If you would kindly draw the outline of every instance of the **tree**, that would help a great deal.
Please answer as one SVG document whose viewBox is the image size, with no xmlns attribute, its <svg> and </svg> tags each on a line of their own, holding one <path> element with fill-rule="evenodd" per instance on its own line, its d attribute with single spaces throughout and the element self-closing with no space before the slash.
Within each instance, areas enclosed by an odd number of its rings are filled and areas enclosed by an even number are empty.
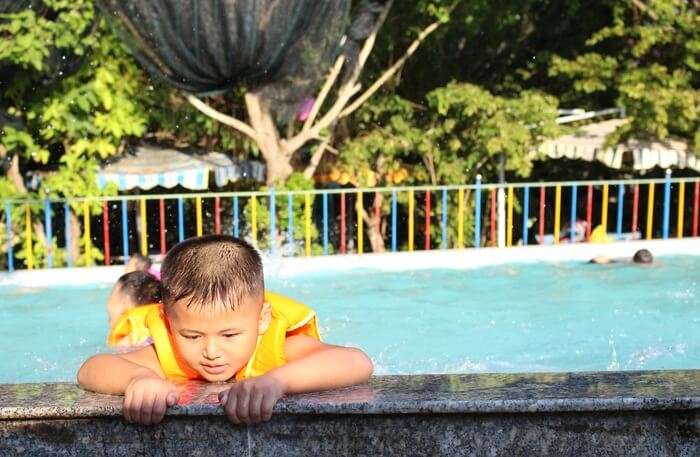
<svg viewBox="0 0 700 457">
<path fill-rule="evenodd" d="M 267 180 L 269 185 L 286 180 L 296 168 L 303 170 L 307 178 L 313 175 L 322 156 L 332 142 L 332 130 L 339 120 L 351 114 L 370 97 L 399 70 L 425 39 L 447 20 L 450 7 L 442 2 L 421 2 L 422 6 L 432 13 L 435 21 L 424 27 L 402 57 L 395 62 L 372 84 L 363 93 L 358 81 L 375 44 L 377 35 L 391 8 L 393 0 L 381 3 L 367 1 L 360 2 L 355 21 L 348 31 L 346 42 L 360 42 L 357 52 L 348 44 L 333 66 L 319 92 L 308 104 L 308 111 L 298 123 L 293 117 L 284 120 L 287 124 L 287 137 L 280 133 L 281 120 L 275 117 L 275 110 L 268 101 L 269 85 L 279 83 L 273 76 L 272 83 L 254 76 L 248 82 L 248 91 L 232 103 L 224 103 L 222 110 L 190 93 L 184 95 L 188 102 L 204 114 L 244 134 L 257 146 L 267 165 Z M 220 82 L 214 81 L 209 85 L 200 86 L 188 80 L 185 74 L 178 79 L 179 69 L 163 59 L 170 51 L 162 49 L 168 41 L 152 35 L 145 28 L 151 22 L 135 23 L 136 19 L 151 15 L 158 27 L 165 29 L 173 26 L 162 18 L 152 16 L 144 6 L 143 11 L 125 7 L 114 1 L 105 0 L 105 9 L 109 12 L 116 12 L 123 30 L 128 30 L 136 56 L 152 73 L 167 80 L 174 87 L 223 91 L 231 81 L 229 76 Z M 339 0 L 325 7 L 323 2 L 315 4 L 319 15 L 328 15 L 327 23 L 317 24 L 312 16 L 313 27 L 304 34 L 316 33 L 326 38 L 327 33 L 318 31 L 324 26 L 338 34 L 338 16 L 327 12 L 328 8 L 342 9 L 341 4 L 346 3 Z M 322 40 L 320 44 L 305 39 L 303 33 L 299 38 L 301 45 L 291 44 L 286 51 L 300 58 L 305 54 L 293 51 L 315 46 L 324 49 L 332 49 L 335 44 L 333 40 Z M 231 112 L 235 103 L 244 103 L 248 119 L 247 123 L 223 111 Z M 298 153 L 310 143 L 317 143 L 318 147 L 308 160 L 300 159 Z M 282 79 L 289 87 L 287 91 L 304 90 L 294 79 Z M 311 59 L 315 64 L 323 64 L 328 51 L 319 51 L 321 55 Z M 245 74 L 252 72 L 250 68 L 232 62 L 231 66 Z M 273 19 L 277 18 L 278 5 L 266 5 Z M 283 71 L 290 59 L 287 55 L 279 65 L 286 76 L 297 73 Z M 227 33 L 225 29 L 214 29 L 212 37 Z M 335 101 L 327 100 L 330 94 L 335 94 Z M 302 8 L 302 2 L 295 2 L 294 7 Z M 272 28 L 272 23 L 265 23 L 260 26 Z M 292 5 L 286 5 L 286 11 L 293 11 Z M 247 15 L 250 11 L 242 10 L 238 14 Z M 232 72 L 225 69 L 223 74 L 227 75 Z M 219 3 L 222 8 L 230 4 Z M 269 64 L 271 73 L 275 65 Z M 253 20 L 258 17 L 250 13 Z"/>
<path fill-rule="evenodd" d="M 654 137 L 663 140 L 674 134 L 691 140 L 696 147 L 700 142 L 700 54 L 700 15 L 697 1 L 659 0 L 647 2 L 635 0 L 614 2 L 612 23 L 594 32 L 586 42 L 587 51 L 570 58 L 553 57 L 550 76 L 564 79 L 572 84 L 568 98 L 588 107 L 595 108 L 596 95 L 624 107 L 631 122 L 622 126 L 608 141 L 612 143 L 634 136 L 640 138 Z"/>
<path fill-rule="evenodd" d="M 360 130 L 365 132 L 345 143 L 343 154 L 339 156 L 339 174 L 347 174 L 349 181 L 365 186 L 392 185 L 401 183 L 442 185 L 473 182 L 478 174 L 496 176 L 499 155 L 505 155 L 507 169 L 520 176 L 527 176 L 532 168 L 533 151 L 539 143 L 558 134 L 556 99 L 539 92 L 523 91 L 517 99 L 496 96 L 477 86 L 466 83 L 451 83 L 431 91 L 426 97 L 427 110 L 397 96 L 384 98 L 381 104 L 368 105 L 359 112 Z M 383 250 L 383 220 L 364 212 L 368 235 L 375 252 Z M 380 196 L 373 205 L 383 205 Z M 451 239 L 455 238 L 455 227 L 452 227 Z M 456 208 L 454 200 L 449 207 Z"/>
<path fill-rule="evenodd" d="M 4 69 L 4 85 L 0 103 L 8 118 L 2 127 L 0 155 L 8 156 L 10 165 L 0 183 L 0 197 L 21 197 L 40 201 L 44 198 L 67 198 L 116 194 L 114 185 L 101 190 L 97 185 L 96 174 L 100 161 L 121 152 L 125 139 L 131 136 L 141 136 L 146 130 L 148 117 L 146 112 L 148 93 L 141 89 L 148 84 L 145 76 L 136 66 L 104 23 L 96 18 L 92 1 L 43 0 L 43 8 L 22 10 L 5 16 L 0 25 L 0 64 Z M 73 233 L 72 257 L 78 262 L 81 242 L 80 223 L 75 213 L 83 208 L 73 201 L 71 214 Z M 36 216 L 32 238 L 39 241 L 35 254 L 39 262 L 47 255 L 42 246 L 55 246 L 56 240 L 45 240 L 43 227 Z M 26 258 L 24 233 L 16 230 L 14 244 L 22 244 L 17 257 Z M 28 189 L 24 182 L 30 171 L 41 178 L 37 189 Z M 83 253 L 91 250 L 91 259 L 101 259 L 101 253 L 91 244 L 82 248 Z M 78 60 L 77 64 L 69 66 L 72 73 L 67 74 L 67 67 L 60 62 Z M 60 264 L 63 257 L 57 250 L 54 254 L 55 264 Z M 16 207 L 12 217 L 18 221 L 22 208 Z M 95 204 L 90 209 L 94 215 L 102 210 Z M 30 208 L 38 216 L 44 206 Z"/>
</svg>

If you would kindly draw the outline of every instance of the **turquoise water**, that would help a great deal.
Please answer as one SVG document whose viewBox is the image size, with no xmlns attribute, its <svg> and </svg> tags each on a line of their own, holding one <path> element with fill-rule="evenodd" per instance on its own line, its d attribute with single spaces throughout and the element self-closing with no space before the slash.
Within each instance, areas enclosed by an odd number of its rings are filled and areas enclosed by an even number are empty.
<svg viewBox="0 0 700 457">
<path fill-rule="evenodd" d="M 376 374 L 619 370 L 700 368 L 700 304 L 698 282 L 700 257 L 680 257 L 659 258 L 655 266 L 564 264 L 518 264 L 467 270 L 428 270 L 409 273 L 394 273 L 369 270 L 349 273 L 305 275 L 286 280 L 268 279 L 268 288 L 288 294 L 312 305 L 317 310 L 326 342 L 363 347 L 375 361 Z M 107 325 L 104 305 L 109 287 L 87 286 L 80 288 L 56 287 L 0 288 L 0 383 L 47 381 L 71 381 L 82 359 L 103 349 Z"/>
</svg>

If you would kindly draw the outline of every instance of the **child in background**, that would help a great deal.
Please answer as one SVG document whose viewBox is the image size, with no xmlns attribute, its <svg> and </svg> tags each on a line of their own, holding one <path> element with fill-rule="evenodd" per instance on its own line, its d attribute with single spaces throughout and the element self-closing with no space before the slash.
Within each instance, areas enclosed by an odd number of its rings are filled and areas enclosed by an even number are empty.
<svg viewBox="0 0 700 457">
<path fill-rule="evenodd" d="M 228 418 L 235 423 L 252 423 L 271 418 L 273 405 L 285 394 L 327 390 L 366 382 L 372 371 L 372 362 L 361 350 L 324 344 L 320 341 L 314 312 L 297 302 L 271 302 L 265 300 L 262 262 L 258 253 L 248 243 L 229 236 L 214 235 L 184 241 L 173 248 L 166 256 L 162 267 L 163 306 L 152 308 L 145 320 L 154 344 L 126 354 L 106 354 L 93 356 L 82 365 L 77 376 L 80 387 L 100 393 L 124 395 L 123 414 L 127 420 L 146 424 L 159 423 L 163 418 L 167 407 L 176 404 L 179 394 L 173 381 L 191 379 L 213 382 L 237 381 L 219 396 Z"/>
<path fill-rule="evenodd" d="M 127 313 L 133 309 L 140 307 L 145 311 L 144 305 L 161 303 L 161 282 L 145 271 L 132 271 L 121 276 L 114 285 L 107 302 L 107 309 L 110 332 L 106 343 L 111 347 L 139 346 L 150 336 L 143 324 L 143 320 L 138 319 L 137 313 Z"/>
</svg>

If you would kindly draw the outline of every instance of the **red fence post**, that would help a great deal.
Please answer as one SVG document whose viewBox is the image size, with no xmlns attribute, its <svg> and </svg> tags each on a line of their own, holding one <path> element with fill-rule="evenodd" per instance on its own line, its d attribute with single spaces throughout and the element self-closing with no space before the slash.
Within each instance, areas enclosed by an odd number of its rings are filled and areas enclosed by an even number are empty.
<svg viewBox="0 0 700 457">
<path fill-rule="evenodd" d="M 341 255 L 346 253 L 346 210 L 345 193 L 341 191 L 340 200 L 340 212 L 341 210 L 340 219 L 340 245 L 339 249 Z"/>
<path fill-rule="evenodd" d="M 635 184 L 634 188 L 633 201 L 632 225 L 631 229 L 633 236 L 637 232 L 638 226 L 638 219 L 639 197 L 639 185 Z"/>
<path fill-rule="evenodd" d="M 694 187 L 694 196 L 693 215 L 692 236 L 697 238 L 698 234 L 698 217 L 700 202 L 700 181 L 696 181 Z"/>
<path fill-rule="evenodd" d="M 586 241 L 590 240 L 590 236 L 592 228 L 592 221 L 593 199 L 593 186 L 589 183 L 587 191 L 587 199 L 586 220 L 587 224 L 586 225 Z"/>
<path fill-rule="evenodd" d="M 217 196 L 214 201 L 215 205 L 215 210 L 214 208 L 215 216 L 215 232 L 217 235 L 221 234 L 221 224 L 220 211 L 221 213 L 220 204 L 220 198 Z"/>
<path fill-rule="evenodd" d="M 540 189 L 539 215 L 539 243 L 542 244 L 544 243 L 545 219 L 546 194 L 544 186 L 541 186 Z"/>
<path fill-rule="evenodd" d="M 109 228 L 109 217 L 108 202 L 104 201 L 102 205 L 103 213 L 103 235 L 104 257 L 104 265 L 111 265 L 110 241 Z"/>
<path fill-rule="evenodd" d="M 491 246 L 496 246 L 496 191 L 493 187 L 490 192 L 490 242 Z"/>
<path fill-rule="evenodd" d="M 425 196 L 425 235 L 424 250 L 431 250 L 430 230 L 431 218 L 431 193 L 428 189 Z"/>
</svg>

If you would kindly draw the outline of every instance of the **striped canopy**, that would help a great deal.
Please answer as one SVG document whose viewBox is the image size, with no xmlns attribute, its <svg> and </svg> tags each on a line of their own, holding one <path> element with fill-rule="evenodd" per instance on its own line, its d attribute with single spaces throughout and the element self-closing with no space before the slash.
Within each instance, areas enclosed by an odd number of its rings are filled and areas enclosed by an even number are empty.
<svg viewBox="0 0 700 457">
<path fill-rule="evenodd" d="M 563 136 L 544 142 L 538 150 L 550 158 L 560 158 L 579 159 L 589 161 L 597 160 L 609 167 L 619 169 L 623 167 L 623 163 L 628 162 L 635 171 L 646 171 L 657 166 L 663 168 L 689 168 L 700 172 L 700 158 L 690 148 L 687 142 L 672 139 L 666 140 L 644 141 L 631 139 L 624 143 L 609 147 L 605 146 L 606 138 L 626 121 L 626 119 L 612 119 L 584 125 L 577 133 Z"/>
<path fill-rule="evenodd" d="M 221 187 L 231 182 L 246 180 L 264 181 L 264 165 L 256 161 L 235 161 L 224 154 L 217 152 L 189 152 L 146 145 L 142 145 L 135 148 L 128 154 L 113 163 L 103 166 L 98 173 L 98 182 L 101 189 L 111 182 L 116 184 L 121 192 L 137 188 L 148 190 L 157 186 L 168 188 L 179 186 L 192 190 L 209 190 L 209 176 L 212 171 L 216 186 Z"/>
</svg>

